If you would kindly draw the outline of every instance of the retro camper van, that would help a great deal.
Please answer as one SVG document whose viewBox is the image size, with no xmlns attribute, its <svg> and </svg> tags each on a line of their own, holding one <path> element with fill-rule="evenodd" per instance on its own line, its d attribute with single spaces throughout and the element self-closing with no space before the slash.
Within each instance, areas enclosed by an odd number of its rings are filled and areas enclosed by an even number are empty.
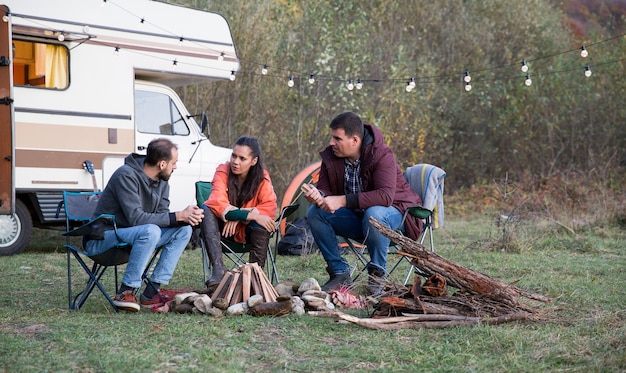
<svg viewBox="0 0 626 373">
<path fill-rule="evenodd" d="M 123 158 L 131 152 L 144 153 L 149 140 L 159 137 L 169 138 L 180 147 L 178 167 L 171 181 L 171 209 L 176 210 L 194 202 L 194 181 L 211 180 L 216 166 L 229 159 L 230 149 L 214 146 L 205 135 L 206 115 L 189 112 L 173 89 L 180 86 L 227 79 L 238 71 L 239 64 L 228 23 L 219 14 L 148 0 L 0 0 L 0 255 L 19 253 L 28 246 L 33 226 L 50 228 L 63 222 L 63 216 L 57 217 L 57 206 L 64 190 L 82 190 L 103 189 L 114 170 L 123 164 Z"/>
</svg>

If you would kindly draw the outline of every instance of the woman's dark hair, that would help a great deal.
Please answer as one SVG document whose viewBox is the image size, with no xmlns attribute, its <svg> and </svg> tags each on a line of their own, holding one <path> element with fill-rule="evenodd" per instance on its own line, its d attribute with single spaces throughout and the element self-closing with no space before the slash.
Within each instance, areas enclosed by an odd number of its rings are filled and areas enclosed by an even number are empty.
<svg viewBox="0 0 626 373">
<path fill-rule="evenodd" d="M 145 163 L 151 166 L 155 166 L 159 162 L 163 160 L 168 161 L 172 160 L 172 149 L 176 148 L 178 147 L 167 138 L 158 138 L 153 140 L 148 144 L 147 151 L 147 155 L 145 161 Z"/>
<path fill-rule="evenodd" d="M 264 177 L 264 171 L 265 167 L 259 143 L 256 138 L 245 136 L 243 136 L 236 140 L 234 146 L 245 146 L 250 147 L 252 158 L 258 158 L 257 163 L 251 167 L 244 182 L 240 183 L 239 179 L 229 168 L 228 187 L 228 194 L 229 202 L 234 206 L 241 207 L 245 203 L 253 199 Z"/>
</svg>

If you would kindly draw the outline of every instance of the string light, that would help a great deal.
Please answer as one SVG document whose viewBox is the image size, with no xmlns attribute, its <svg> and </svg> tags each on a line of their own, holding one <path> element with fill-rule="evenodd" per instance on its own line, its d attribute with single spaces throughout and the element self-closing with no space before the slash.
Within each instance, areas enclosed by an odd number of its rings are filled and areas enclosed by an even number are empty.
<svg viewBox="0 0 626 373">
<path fill-rule="evenodd" d="M 65 37 L 63 32 L 59 32 L 58 36 L 57 37 L 58 40 L 61 41 L 61 42 L 65 40 Z"/>
<path fill-rule="evenodd" d="M 413 89 L 413 87 L 412 87 L 410 82 L 407 82 L 407 86 L 405 88 L 406 92 L 411 92 Z"/>
<path fill-rule="evenodd" d="M 117 56 L 119 55 L 120 50 L 119 46 L 116 46 L 114 51 L 114 55 Z"/>
<path fill-rule="evenodd" d="M 222 51 L 218 57 L 218 61 L 222 62 L 224 59 L 224 57 L 225 53 L 223 52 Z"/>
<path fill-rule="evenodd" d="M 267 65 L 263 65 L 263 68 L 261 70 L 261 74 L 263 75 L 267 75 L 268 71 L 267 69 Z"/>
<path fill-rule="evenodd" d="M 294 84 L 293 76 L 291 76 L 290 75 L 289 80 L 287 84 L 289 88 L 290 86 L 290 88 L 293 87 L 295 83 Z"/>
<path fill-rule="evenodd" d="M 177 66 L 178 63 L 176 59 L 174 59 L 172 65 L 172 70 L 176 70 Z"/>
<path fill-rule="evenodd" d="M 581 57 L 585 58 L 586 57 L 588 56 L 588 51 L 587 51 L 585 46 L 584 45 L 581 47 L 581 51 L 580 53 Z"/>
<path fill-rule="evenodd" d="M 592 74 L 592 72 L 589 65 L 587 64 L 585 68 L 585 70 L 584 74 L 586 77 L 590 77 Z"/>
<path fill-rule="evenodd" d="M 466 70 L 465 72 L 464 81 L 467 83 L 471 82 L 471 79 L 470 72 Z"/>
<path fill-rule="evenodd" d="M 145 24 L 145 19 L 142 17 L 140 20 L 140 26 L 143 26 L 144 22 Z"/>
<path fill-rule="evenodd" d="M 363 85 L 363 83 L 362 83 L 360 78 L 358 78 L 357 81 L 356 85 L 356 89 L 358 90 L 362 89 Z"/>
<path fill-rule="evenodd" d="M 6 23 L 10 22 L 9 21 L 9 19 L 10 13 L 5 13 L 7 14 L 3 15 L 2 20 Z"/>
<path fill-rule="evenodd" d="M 525 85 L 527 86 L 531 86 L 532 82 L 532 81 L 529 74 L 526 75 Z"/>
<path fill-rule="evenodd" d="M 409 81 L 409 83 L 408 83 L 411 88 L 411 89 L 415 88 L 416 84 L 415 82 L 415 78 L 413 77 L 411 77 Z"/>
<path fill-rule="evenodd" d="M 521 63 L 521 71 L 525 73 L 528 71 L 528 66 L 525 59 Z"/>
<path fill-rule="evenodd" d="M 235 71 L 233 70 L 232 69 L 231 74 L 229 78 L 231 81 L 235 81 L 236 77 Z"/>
<path fill-rule="evenodd" d="M 314 84 L 315 82 L 315 74 L 312 74 L 312 72 L 309 76 L 308 82 L 311 84 Z"/>
<path fill-rule="evenodd" d="M 103 7 L 107 4 L 107 0 L 103 0 L 101 6 Z"/>
<path fill-rule="evenodd" d="M 354 85 L 352 79 L 349 79 L 347 84 L 347 88 L 350 92 L 351 91 L 354 89 Z"/>
<path fill-rule="evenodd" d="M 181 36 L 179 39 L 179 45 L 182 46 L 183 44 L 184 38 Z"/>
<path fill-rule="evenodd" d="M 465 88 L 465 89 L 467 92 L 471 91 L 472 87 L 469 81 L 466 81 Z"/>
</svg>

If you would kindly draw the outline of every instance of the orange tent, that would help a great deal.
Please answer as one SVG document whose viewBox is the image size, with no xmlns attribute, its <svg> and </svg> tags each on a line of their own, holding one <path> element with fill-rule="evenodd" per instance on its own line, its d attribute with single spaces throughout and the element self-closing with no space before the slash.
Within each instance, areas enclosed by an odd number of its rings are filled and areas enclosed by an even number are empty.
<svg viewBox="0 0 626 373">
<path fill-rule="evenodd" d="M 308 166 L 299 172 L 292 180 L 285 192 L 281 205 L 281 209 L 286 206 L 291 204 L 298 203 L 300 206 L 296 212 L 281 222 L 280 229 L 281 235 L 285 235 L 287 221 L 285 220 L 292 221 L 296 219 L 296 218 L 305 216 L 310 205 L 308 201 L 304 198 L 300 189 L 303 184 L 308 183 L 317 183 L 319 177 L 319 173 L 321 165 L 321 160 Z"/>
</svg>

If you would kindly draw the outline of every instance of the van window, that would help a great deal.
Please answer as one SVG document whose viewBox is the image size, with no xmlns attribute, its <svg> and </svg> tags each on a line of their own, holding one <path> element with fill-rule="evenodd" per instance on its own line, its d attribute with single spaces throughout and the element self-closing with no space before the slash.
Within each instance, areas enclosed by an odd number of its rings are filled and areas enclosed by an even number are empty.
<svg viewBox="0 0 626 373">
<path fill-rule="evenodd" d="M 36 87 L 54 89 L 64 89 L 68 87 L 69 81 L 69 74 L 68 51 L 66 47 L 62 45 L 28 41 L 13 40 L 13 73 L 15 85 Z"/>
<path fill-rule="evenodd" d="M 165 94 L 138 90 L 135 97 L 136 102 L 135 107 L 136 124 L 138 132 L 165 135 L 189 135 L 190 131 L 178 109 L 169 96 Z"/>
</svg>

